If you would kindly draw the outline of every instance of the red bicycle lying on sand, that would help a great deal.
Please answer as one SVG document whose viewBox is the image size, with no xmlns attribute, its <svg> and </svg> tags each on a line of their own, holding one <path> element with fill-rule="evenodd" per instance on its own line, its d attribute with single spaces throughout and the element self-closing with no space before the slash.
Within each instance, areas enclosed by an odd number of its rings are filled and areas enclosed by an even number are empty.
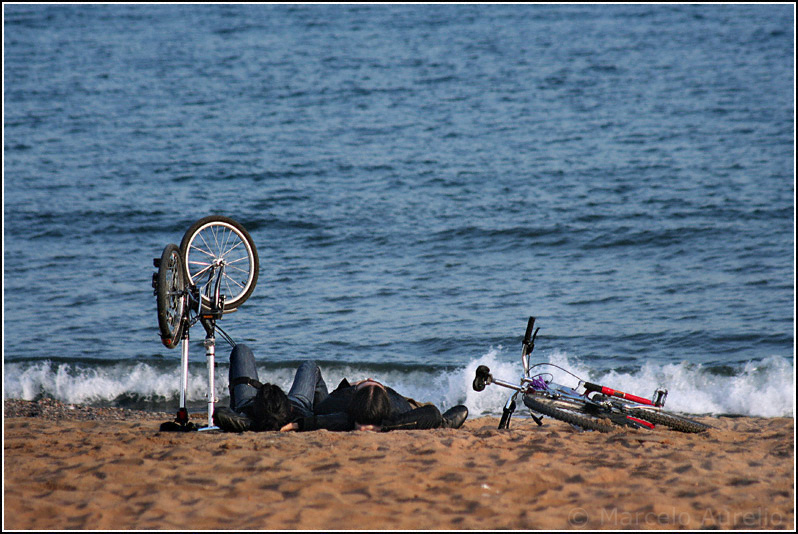
<svg viewBox="0 0 798 534">
<path fill-rule="evenodd" d="M 534 414 L 541 414 L 576 425 L 583 428 L 605 432 L 613 430 L 619 426 L 651 429 L 658 424 L 683 432 L 694 433 L 703 432 L 711 426 L 662 410 L 668 390 L 656 389 L 652 400 L 633 395 L 604 386 L 585 381 L 559 366 L 548 363 L 529 364 L 529 356 L 534 348 L 534 343 L 539 329 L 534 329 L 535 318 L 530 316 L 523 342 L 522 359 L 525 374 L 518 385 L 494 378 L 490 373 L 490 369 L 483 365 L 477 368 L 473 386 L 474 391 L 482 391 L 488 384 L 494 384 L 514 390 L 504 407 L 498 429 L 509 428 L 510 419 L 516 408 L 516 399 L 519 394 L 523 394 L 523 402 L 533 412 L 532 416 L 538 425 L 542 425 L 542 418 Z M 579 380 L 575 389 L 554 382 L 552 373 L 539 370 L 548 366 L 564 372 Z"/>
</svg>

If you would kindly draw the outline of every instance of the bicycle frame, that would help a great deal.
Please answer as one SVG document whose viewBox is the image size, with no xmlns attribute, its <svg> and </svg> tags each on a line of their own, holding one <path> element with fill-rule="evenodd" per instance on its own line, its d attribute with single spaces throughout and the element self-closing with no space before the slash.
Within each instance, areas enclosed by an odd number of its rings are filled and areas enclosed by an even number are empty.
<svg viewBox="0 0 798 534">
<path fill-rule="evenodd" d="M 659 389 L 655 393 L 655 399 L 651 400 L 586 381 L 553 364 L 545 363 L 530 365 L 530 358 L 539 329 L 534 330 L 535 317 L 530 317 L 522 345 L 522 360 L 524 375 L 518 385 L 493 377 L 486 366 L 480 366 L 477 370 L 473 385 L 474 390 L 481 391 L 488 383 L 514 390 L 505 404 L 498 429 L 508 429 L 511 417 L 516 408 L 516 399 L 519 393 L 523 395 L 543 393 L 551 397 L 617 412 L 620 418 L 625 418 L 624 422 L 633 426 L 654 427 L 650 423 L 623 413 L 626 408 L 633 405 L 657 408 L 663 407 L 668 391 Z M 534 369 L 543 366 L 549 366 L 557 368 L 577 378 L 579 382 L 575 389 L 553 382 L 553 376 L 548 381 L 542 377 L 551 373 L 532 374 Z M 542 425 L 542 417 L 531 415 L 538 425 Z M 576 391 L 583 388 L 583 393 Z"/>
</svg>

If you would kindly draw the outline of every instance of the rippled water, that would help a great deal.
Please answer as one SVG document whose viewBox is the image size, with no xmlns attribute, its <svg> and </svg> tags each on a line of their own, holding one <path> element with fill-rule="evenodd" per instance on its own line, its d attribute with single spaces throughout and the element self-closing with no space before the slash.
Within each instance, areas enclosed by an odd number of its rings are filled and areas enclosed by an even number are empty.
<svg viewBox="0 0 798 534">
<path fill-rule="evenodd" d="M 475 365 L 484 361 L 514 377 L 527 316 L 536 315 L 541 327 L 536 356 L 647 390 L 669 381 L 672 401 L 691 411 L 793 414 L 794 291 L 794 10 L 784 5 L 8 5 L 4 7 L 4 395 L 31 398 L 44 393 L 72 401 L 158 406 L 175 404 L 179 354 L 160 345 L 151 287 L 152 260 L 196 220 L 215 212 L 244 223 L 257 244 L 261 262 L 259 287 L 243 307 L 220 323 L 237 341 L 252 345 L 265 373 L 286 386 L 297 361 L 315 357 L 332 377 L 374 374 L 445 406 L 466 400 L 472 410 L 499 411 L 503 392 L 476 395 L 468 389 Z M 204 359 L 198 331 L 191 352 L 196 397 L 201 399 Z M 227 348 L 219 346 L 220 395 L 225 390 Z"/>
</svg>

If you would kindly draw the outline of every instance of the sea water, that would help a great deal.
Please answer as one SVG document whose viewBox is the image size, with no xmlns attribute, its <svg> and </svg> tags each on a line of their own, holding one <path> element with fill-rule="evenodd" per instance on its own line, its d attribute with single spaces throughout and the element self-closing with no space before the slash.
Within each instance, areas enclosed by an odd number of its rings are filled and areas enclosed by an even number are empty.
<svg viewBox="0 0 798 534">
<path fill-rule="evenodd" d="M 666 386 L 670 408 L 687 413 L 794 415 L 794 7 L 785 5 L 38 5 L 4 5 L 3 398 L 54 397 L 66 402 L 173 410 L 178 403 L 180 350 L 161 345 L 151 284 L 154 259 L 200 218 L 213 213 L 232 217 L 248 228 L 259 250 L 260 278 L 252 298 L 218 323 L 236 342 L 251 345 L 261 378 L 288 388 L 298 362 L 315 358 L 331 388 L 342 378 L 378 378 L 410 396 L 445 407 L 464 402 L 474 414 L 499 414 L 509 390 L 470 388 L 477 365 L 488 365 L 495 376 L 514 382 L 521 375 L 520 342 L 530 315 L 541 328 L 532 360 L 565 367 L 578 376 L 644 396 Z M 202 328 L 191 329 L 189 402 L 204 407 L 206 376 Z M 216 396 L 226 403 L 229 345 L 217 340 Z"/>
</svg>

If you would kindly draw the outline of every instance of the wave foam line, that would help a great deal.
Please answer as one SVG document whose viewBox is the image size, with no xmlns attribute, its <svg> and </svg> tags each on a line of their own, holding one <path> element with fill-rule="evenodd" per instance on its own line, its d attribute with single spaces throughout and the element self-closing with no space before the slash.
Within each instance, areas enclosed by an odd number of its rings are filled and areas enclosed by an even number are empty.
<svg viewBox="0 0 798 534">
<path fill-rule="evenodd" d="M 733 372 L 720 375 L 707 368 L 686 362 L 661 365 L 645 364 L 637 371 L 613 371 L 597 373 L 582 362 L 561 352 L 553 352 L 545 361 L 568 369 L 579 377 L 644 397 L 650 397 L 658 386 L 669 390 L 666 408 L 676 412 L 699 414 L 733 414 L 765 417 L 794 416 L 794 370 L 791 360 L 776 356 L 757 362 L 749 362 Z M 161 408 L 175 406 L 179 397 L 179 370 L 155 366 L 144 362 L 91 367 L 86 364 L 43 362 L 13 362 L 4 365 L 4 397 L 31 400 L 42 397 L 51 397 L 66 403 L 83 404 L 119 404 L 121 399 L 133 399 L 137 402 L 154 404 Z M 471 386 L 477 366 L 487 365 L 495 377 L 514 383 L 521 377 L 521 359 L 498 347 L 454 370 L 443 370 L 439 368 L 374 370 L 368 364 L 321 368 L 329 390 L 334 389 L 343 378 L 354 380 L 369 377 L 379 380 L 403 394 L 424 402 L 432 402 L 444 410 L 456 404 L 465 404 L 473 416 L 500 414 L 511 390 L 493 385 L 480 392 L 473 391 Z M 207 376 L 203 366 L 190 368 L 188 394 L 189 404 L 206 402 Z M 259 371 L 259 380 L 273 382 L 288 392 L 294 375 L 294 366 Z M 227 403 L 227 366 L 222 362 L 217 368 L 215 397 Z M 572 387 L 577 385 L 577 379 L 548 368 L 555 373 L 555 381 Z M 526 409 L 521 405 L 516 413 L 524 415 Z"/>
</svg>

